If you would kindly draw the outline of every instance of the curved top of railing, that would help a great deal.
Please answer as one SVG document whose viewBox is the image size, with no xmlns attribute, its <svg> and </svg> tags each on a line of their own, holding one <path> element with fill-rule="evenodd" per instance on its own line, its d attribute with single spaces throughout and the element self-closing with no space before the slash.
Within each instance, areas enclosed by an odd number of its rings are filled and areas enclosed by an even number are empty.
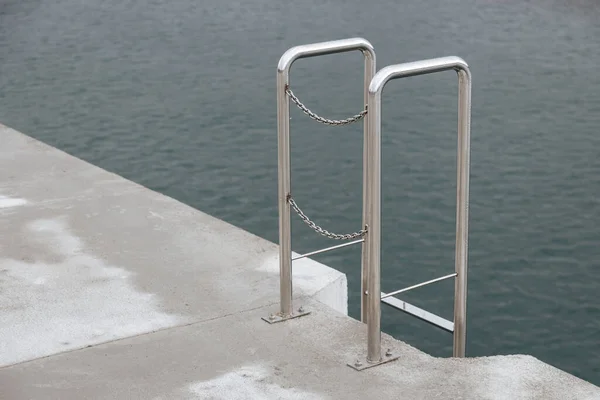
<svg viewBox="0 0 600 400">
<path fill-rule="evenodd" d="M 393 65 L 385 67 L 376 73 L 369 86 L 369 95 L 380 93 L 388 81 L 399 78 L 433 73 L 453 69 L 457 71 L 463 71 L 470 76 L 468 65 L 461 57 L 451 56 Z"/>
<path fill-rule="evenodd" d="M 298 46 L 291 48 L 284 53 L 280 59 L 278 65 L 278 72 L 283 73 L 289 71 L 293 63 L 298 59 L 350 51 L 355 50 L 359 50 L 364 54 L 365 58 L 375 60 L 375 54 L 374 49 L 371 43 L 365 39 L 357 37 L 353 38 L 303 45 Z"/>
</svg>

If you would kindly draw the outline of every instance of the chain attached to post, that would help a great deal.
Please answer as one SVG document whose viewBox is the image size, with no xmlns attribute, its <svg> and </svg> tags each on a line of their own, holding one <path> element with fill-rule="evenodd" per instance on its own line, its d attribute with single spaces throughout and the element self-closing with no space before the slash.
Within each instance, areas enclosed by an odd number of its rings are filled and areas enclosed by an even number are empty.
<svg viewBox="0 0 600 400">
<path fill-rule="evenodd" d="M 346 234 L 338 234 L 330 232 L 317 225 L 311 220 L 304 213 L 298 206 L 292 197 L 289 194 L 288 199 L 289 204 L 300 217 L 308 226 L 321 235 L 331 239 L 338 240 L 350 240 L 358 238 L 363 236 L 367 233 L 367 229 L 363 229 L 357 232 Z"/>
<path fill-rule="evenodd" d="M 318 122 L 328 125 L 334 126 L 338 126 L 347 125 L 359 121 L 363 119 L 367 113 L 367 109 L 361 111 L 360 113 L 346 119 L 341 120 L 327 119 L 320 116 L 313 112 L 304 105 L 294 94 L 288 86 L 285 90 L 286 93 L 290 98 L 298 107 L 302 111 L 312 119 Z"/>
</svg>

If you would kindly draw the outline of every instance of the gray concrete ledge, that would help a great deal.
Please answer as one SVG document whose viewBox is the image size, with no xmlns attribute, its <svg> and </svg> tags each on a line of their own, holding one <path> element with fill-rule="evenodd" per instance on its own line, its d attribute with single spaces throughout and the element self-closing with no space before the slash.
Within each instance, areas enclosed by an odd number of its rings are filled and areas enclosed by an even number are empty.
<svg viewBox="0 0 600 400">
<path fill-rule="evenodd" d="M 358 373 L 344 364 L 365 355 L 365 325 L 346 316 L 347 299 L 345 275 L 309 259 L 295 263 L 294 284 L 298 299 L 313 311 L 311 315 L 271 326 L 259 318 L 277 309 L 278 293 L 277 246 L 169 198 L 86 163 L 0 125 L 0 361 L 0 399 L 71 399 L 88 398 L 135 399 L 456 399 L 600 399 L 599 388 L 528 356 L 516 356 L 458 359 L 433 358 L 384 334 L 383 343 L 401 357 L 397 361 Z"/>
<path fill-rule="evenodd" d="M 0 367 L 108 341 L 161 329 L 213 318 L 276 303 L 278 290 L 278 253 L 275 245 L 215 218 L 66 154 L 8 128 L 0 126 L 0 219 L 0 294 Z M 347 312 L 346 278 L 344 274 L 307 258 L 294 265 L 295 295 L 313 297 L 342 312 Z"/>
<path fill-rule="evenodd" d="M 0 370 L 0 387 L 9 389 L 7 398 L 26 399 L 73 399 L 77 398 L 134 399 L 305 399 L 314 400 L 337 399 L 576 399 L 599 399 L 599 389 L 529 356 L 510 356 L 464 359 L 444 359 L 431 357 L 403 343 L 384 336 L 383 343 L 401 358 L 394 362 L 360 372 L 351 369 L 344 364 L 364 355 L 365 331 L 361 324 L 316 302 L 310 302 L 313 313 L 309 316 L 274 325 L 265 324 L 260 317 L 270 310 L 269 306 L 192 324 L 65 353 Z"/>
</svg>

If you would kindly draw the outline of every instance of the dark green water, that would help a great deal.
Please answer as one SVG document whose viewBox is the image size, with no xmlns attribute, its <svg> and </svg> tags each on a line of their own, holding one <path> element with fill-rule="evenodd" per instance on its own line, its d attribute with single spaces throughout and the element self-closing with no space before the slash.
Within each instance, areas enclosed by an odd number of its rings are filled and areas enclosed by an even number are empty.
<svg viewBox="0 0 600 400">
<path fill-rule="evenodd" d="M 471 218 L 468 324 L 468 356 L 526 353 L 600 385 L 600 247 L 600 4 L 593 0 L 448 0 L 444 2 L 331 0 L 297 2 L 189 0 L 1 0 L 0 5 L 0 121 L 77 156 L 175 198 L 273 241 L 277 239 L 275 69 L 279 56 L 292 45 L 357 36 L 368 38 L 376 48 L 379 66 L 452 54 L 468 60 L 473 74 Z M 383 122 L 383 291 L 388 291 L 452 272 L 455 198 L 456 77 L 451 73 L 393 82 L 385 91 Z M 310 216 L 332 231 L 354 231 L 360 227 L 361 193 L 361 126 L 336 128 L 319 126 L 294 109 L 292 113 L 294 195 Z M 293 87 L 300 98 L 320 114 L 339 119 L 361 110 L 362 60 L 359 53 L 302 60 L 293 68 Z M 383 317 L 384 330 L 432 354 L 444 356 L 451 354 L 451 336 L 386 308 Z M 349 274 L 351 315 L 358 316 L 360 262 L 358 248 L 316 258 Z M 405 299 L 450 318 L 453 287 L 447 282 L 408 294 Z M 300 252 L 312 250 L 328 244 L 294 219 L 294 249 Z"/>
</svg>

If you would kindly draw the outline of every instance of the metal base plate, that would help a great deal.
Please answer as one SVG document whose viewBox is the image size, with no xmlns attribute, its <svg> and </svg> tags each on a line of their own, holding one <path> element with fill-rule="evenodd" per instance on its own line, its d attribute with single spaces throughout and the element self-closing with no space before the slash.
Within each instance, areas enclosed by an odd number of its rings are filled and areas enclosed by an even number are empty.
<svg viewBox="0 0 600 400">
<path fill-rule="evenodd" d="M 359 359 L 351 363 L 347 363 L 347 367 L 348 366 L 357 371 L 361 371 L 393 361 L 397 360 L 401 355 L 384 355 L 380 361 L 376 363 L 369 362 L 365 359 Z"/>
<path fill-rule="evenodd" d="M 306 311 L 302 310 L 304 311 L 299 311 L 291 315 L 283 316 L 279 314 L 271 314 L 270 316 L 266 317 L 261 317 L 261 319 L 270 324 L 273 324 L 286 321 L 287 320 L 293 319 L 305 316 L 311 313 L 309 312 L 311 311 Z"/>
</svg>

